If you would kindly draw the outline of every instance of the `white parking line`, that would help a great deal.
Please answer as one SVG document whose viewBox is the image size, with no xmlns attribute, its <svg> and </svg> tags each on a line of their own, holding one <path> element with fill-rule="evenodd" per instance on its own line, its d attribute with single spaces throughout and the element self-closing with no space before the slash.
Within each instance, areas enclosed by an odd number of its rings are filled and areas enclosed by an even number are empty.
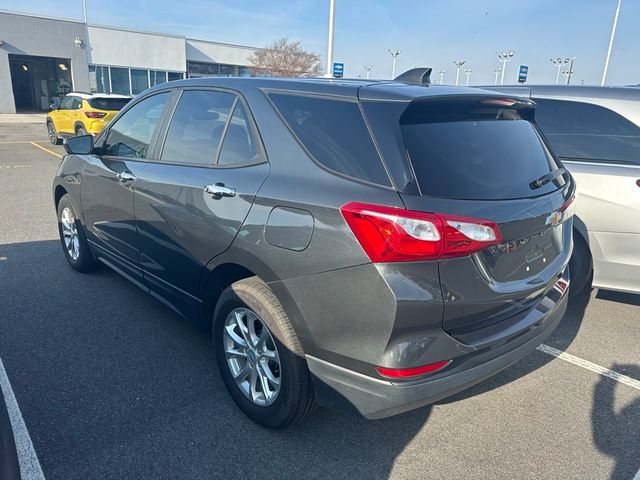
<svg viewBox="0 0 640 480">
<path fill-rule="evenodd" d="M 639 470 L 634 477 L 633 480 L 640 480 L 640 470 Z"/>
<path fill-rule="evenodd" d="M 544 344 L 543 344 L 536 348 L 545 353 L 604 376 L 619 382 L 636 389 L 640 391 L 640 381 L 588 361 L 570 354 Z M 639 471 L 634 480 L 640 480 L 640 473 Z"/>
<path fill-rule="evenodd" d="M 20 469 L 20 473 L 22 480 L 44 480 L 44 476 L 31 439 L 29 435 L 21 413 L 1 359 L 0 360 L 0 389 L 3 394 L 14 436 L 15 443 Z"/>
</svg>

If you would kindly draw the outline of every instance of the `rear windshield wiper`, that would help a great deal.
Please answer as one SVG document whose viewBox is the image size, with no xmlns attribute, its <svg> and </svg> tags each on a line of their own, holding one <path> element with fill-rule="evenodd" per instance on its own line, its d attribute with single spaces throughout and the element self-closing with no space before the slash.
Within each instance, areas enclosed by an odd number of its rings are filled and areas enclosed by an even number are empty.
<svg viewBox="0 0 640 480">
<path fill-rule="evenodd" d="M 529 185 L 531 189 L 535 189 L 540 188 L 548 183 L 553 181 L 557 178 L 563 175 L 567 172 L 565 168 L 559 168 L 547 174 L 546 174 L 531 182 Z"/>
</svg>

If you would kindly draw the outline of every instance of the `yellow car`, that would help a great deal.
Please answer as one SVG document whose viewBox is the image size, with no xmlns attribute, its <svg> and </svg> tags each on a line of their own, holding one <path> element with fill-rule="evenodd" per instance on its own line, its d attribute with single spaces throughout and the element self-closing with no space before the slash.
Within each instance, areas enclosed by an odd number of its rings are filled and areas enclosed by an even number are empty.
<svg viewBox="0 0 640 480">
<path fill-rule="evenodd" d="M 66 95 L 58 106 L 51 105 L 51 109 L 46 120 L 49 141 L 56 145 L 61 144 L 63 138 L 77 135 L 98 134 L 118 112 L 127 104 L 131 97 L 112 94 L 90 94 L 73 92 Z"/>
</svg>

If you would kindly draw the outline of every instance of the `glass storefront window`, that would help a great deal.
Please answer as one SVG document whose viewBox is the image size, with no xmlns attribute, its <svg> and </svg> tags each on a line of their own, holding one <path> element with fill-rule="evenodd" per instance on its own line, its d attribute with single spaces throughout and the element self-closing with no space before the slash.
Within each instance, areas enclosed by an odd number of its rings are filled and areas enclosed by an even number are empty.
<svg viewBox="0 0 640 480">
<path fill-rule="evenodd" d="M 152 70 L 148 73 L 150 73 L 150 86 L 154 86 L 163 83 L 167 82 L 167 71 L 162 71 Z"/>
<path fill-rule="evenodd" d="M 149 88 L 149 76 L 147 70 L 135 69 L 130 69 L 131 79 L 131 84 L 132 94 L 136 95 Z"/>
<path fill-rule="evenodd" d="M 125 68 L 110 67 L 112 93 L 126 95 L 130 95 L 129 73 L 129 69 Z"/>
<path fill-rule="evenodd" d="M 183 74 L 179 72 L 168 72 L 168 81 L 178 80 L 183 79 Z"/>
<path fill-rule="evenodd" d="M 93 65 L 89 65 L 90 88 L 91 92 L 104 93 L 110 93 L 111 89 L 110 87 L 108 67 L 97 66 Z"/>
<path fill-rule="evenodd" d="M 238 76 L 243 77 L 251 77 L 252 75 L 252 73 L 249 67 L 239 66 L 238 69 Z"/>
<path fill-rule="evenodd" d="M 220 71 L 219 75 L 221 76 L 228 77 L 234 76 L 233 66 L 229 65 L 220 65 Z"/>
</svg>

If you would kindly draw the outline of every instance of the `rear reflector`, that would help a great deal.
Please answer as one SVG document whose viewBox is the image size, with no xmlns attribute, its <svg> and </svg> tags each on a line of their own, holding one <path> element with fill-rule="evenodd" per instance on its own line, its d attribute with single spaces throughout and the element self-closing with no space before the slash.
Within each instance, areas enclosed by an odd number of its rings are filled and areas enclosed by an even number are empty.
<svg viewBox="0 0 640 480">
<path fill-rule="evenodd" d="M 447 366 L 452 361 L 448 360 L 419 367 L 404 369 L 393 369 L 381 367 L 376 367 L 376 369 L 380 375 L 388 378 L 405 379 L 435 372 Z"/>
<path fill-rule="evenodd" d="M 485 220 L 437 213 L 416 212 L 397 208 L 357 203 L 353 202 L 342 206 L 340 211 L 363 248 L 373 263 L 415 261 L 465 256 L 501 242 L 501 234 L 496 223 Z"/>
<path fill-rule="evenodd" d="M 104 118 L 107 114 L 108 113 L 102 112 L 98 112 L 86 111 L 84 113 L 87 118 Z"/>
</svg>

